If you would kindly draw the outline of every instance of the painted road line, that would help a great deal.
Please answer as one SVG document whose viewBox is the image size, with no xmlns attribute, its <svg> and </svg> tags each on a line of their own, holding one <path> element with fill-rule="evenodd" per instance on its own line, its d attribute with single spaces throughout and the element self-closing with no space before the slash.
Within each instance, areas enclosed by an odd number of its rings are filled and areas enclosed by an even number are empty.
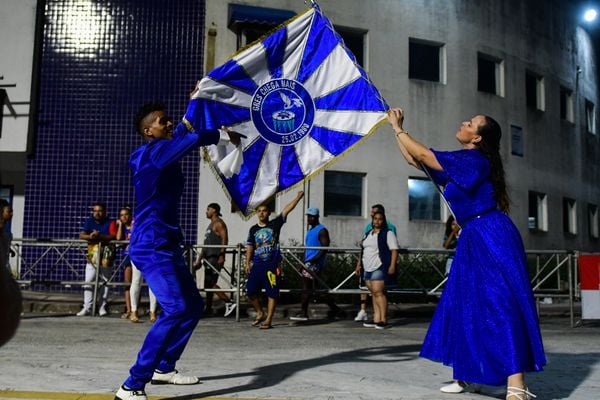
<svg viewBox="0 0 600 400">
<path fill-rule="evenodd" d="M 115 395 L 114 393 L 101 394 L 93 393 L 54 392 L 19 391 L 7 390 L 0 390 L 0 399 L 17 399 L 40 400 L 113 400 Z M 226 397 L 207 397 L 199 396 L 198 399 L 207 400 L 261 400 L 261 398 L 253 397 L 254 398 Z M 158 400 L 168 398 L 173 396 L 148 396 L 148 400 Z M 275 399 L 270 397 L 269 400 L 273 400 Z"/>
</svg>

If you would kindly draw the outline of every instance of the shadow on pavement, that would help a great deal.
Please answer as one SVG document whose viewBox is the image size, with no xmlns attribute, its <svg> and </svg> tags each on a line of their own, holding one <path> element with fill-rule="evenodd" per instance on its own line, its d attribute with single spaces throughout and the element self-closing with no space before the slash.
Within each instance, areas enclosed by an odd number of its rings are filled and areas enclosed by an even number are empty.
<svg viewBox="0 0 600 400">
<path fill-rule="evenodd" d="M 417 358 L 421 345 L 403 345 L 390 347 L 377 347 L 360 350 L 353 350 L 324 357 L 280 363 L 261 367 L 248 372 L 243 372 L 232 374 L 203 377 L 203 380 L 221 380 L 244 377 L 253 378 L 249 383 L 207 392 L 203 392 L 182 396 L 170 397 L 164 400 L 187 400 L 224 395 L 259 389 L 276 385 L 299 372 L 320 366 L 348 362 L 348 361 L 368 363 L 387 362 L 400 362 L 409 361 Z M 600 353 L 569 354 L 565 353 L 547 353 L 548 364 L 542 373 L 528 373 L 526 378 L 532 391 L 541 399 L 569 399 L 572 394 L 588 377 L 600 358 Z M 488 387 L 483 390 L 482 397 L 495 398 L 505 398 L 505 388 Z"/>
<path fill-rule="evenodd" d="M 532 390 L 538 395 L 538 399 L 566 399 L 571 398 L 572 393 L 587 379 L 595 365 L 599 363 L 600 353 L 585 353 L 573 354 L 548 352 L 546 355 L 548 363 L 545 367 L 543 372 L 538 374 L 529 374 L 527 379 Z"/>
<path fill-rule="evenodd" d="M 550 400 L 569 399 L 576 390 L 588 377 L 600 358 L 600 353 L 569 354 L 565 353 L 552 353 L 548 352 L 546 355 L 548 363 L 542 372 L 532 373 L 526 374 L 526 381 L 531 391 L 536 395 L 538 399 Z M 504 387 L 500 387 L 484 386 L 481 395 L 492 398 L 504 399 L 506 391 Z"/>
<path fill-rule="evenodd" d="M 299 372 L 320 366 L 347 362 L 347 361 L 368 363 L 409 361 L 417 358 L 421 345 L 403 345 L 388 347 L 376 347 L 359 350 L 352 350 L 317 358 L 280 363 L 261 367 L 251 371 L 232 374 L 203 377 L 202 380 L 218 380 L 245 377 L 253 377 L 250 383 L 233 387 L 229 387 L 213 391 L 182 396 L 170 397 L 164 400 L 190 400 L 205 397 L 211 397 L 259 389 L 272 386 L 281 382 Z"/>
</svg>

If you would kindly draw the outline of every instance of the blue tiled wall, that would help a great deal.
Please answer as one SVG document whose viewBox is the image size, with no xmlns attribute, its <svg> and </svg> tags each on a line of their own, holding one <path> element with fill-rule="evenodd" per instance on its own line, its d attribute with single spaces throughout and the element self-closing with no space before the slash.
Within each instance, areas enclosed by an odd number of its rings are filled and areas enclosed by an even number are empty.
<svg viewBox="0 0 600 400">
<path fill-rule="evenodd" d="M 27 165 L 24 238 L 77 238 L 83 220 L 91 214 L 91 203 L 97 200 L 106 202 L 111 219 L 117 216 L 119 205 L 133 202 L 131 175 L 127 164 L 130 153 L 143 142 L 133 129 L 132 119 L 138 107 L 147 100 L 163 100 L 176 120 L 185 110 L 188 94 L 202 74 L 203 50 L 204 0 L 48 0 L 46 4 L 41 76 L 39 124 L 35 154 Z M 197 152 L 183 162 L 187 188 L 181 206 L 181 218 L 187 242 L 195 244 L 196 238 L 199 156 Z"/>
</svg>

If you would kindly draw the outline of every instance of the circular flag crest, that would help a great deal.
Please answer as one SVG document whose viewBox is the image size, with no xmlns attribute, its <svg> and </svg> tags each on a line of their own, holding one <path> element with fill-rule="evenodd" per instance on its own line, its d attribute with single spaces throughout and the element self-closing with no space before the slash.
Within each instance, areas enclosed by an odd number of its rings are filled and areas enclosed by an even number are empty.
<svg viewBox="0 0 600 400">
<path fill-rule="evenodd" d="M 251 105 L 251 118 L 260 135 L 267 141 L 284 146 L 292 145 L 303 139 L 310 131 L 313 125 L 315 113 L 314 103 L 307 90 L 297 81 L 283 78 L 269 81 L 259 87 L 253 95 Z"/>
</svg>

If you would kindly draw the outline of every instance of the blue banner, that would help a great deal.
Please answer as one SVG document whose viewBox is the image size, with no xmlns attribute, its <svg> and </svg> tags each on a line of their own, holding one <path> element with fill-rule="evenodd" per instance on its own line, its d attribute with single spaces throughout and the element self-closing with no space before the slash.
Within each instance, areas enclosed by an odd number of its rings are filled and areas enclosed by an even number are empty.
<svg viewBox="0 0 600 400">
<path fill-rule="evenodd" d="M 271 34 L 242 50 L 202 79 L 185 116 L 196 129 L 212 129 L 225 125 L 247 136 L 242 142 L 242 163 L 238 173 L 231 175 L 221 170 L 220 163 L 236 149 L 231 144 L 226 148 L 211 146 L 206 149 L 205 159 L 209 161 L 233 203 L 248 217 L 256 208 L 276 194 L 302 182 L 321 170 L 375 131 L 376 127 L 385 120 L 388 106 L 326 17 L 316 5 L 305 12 L 287 21 Z"/>
</svg>

